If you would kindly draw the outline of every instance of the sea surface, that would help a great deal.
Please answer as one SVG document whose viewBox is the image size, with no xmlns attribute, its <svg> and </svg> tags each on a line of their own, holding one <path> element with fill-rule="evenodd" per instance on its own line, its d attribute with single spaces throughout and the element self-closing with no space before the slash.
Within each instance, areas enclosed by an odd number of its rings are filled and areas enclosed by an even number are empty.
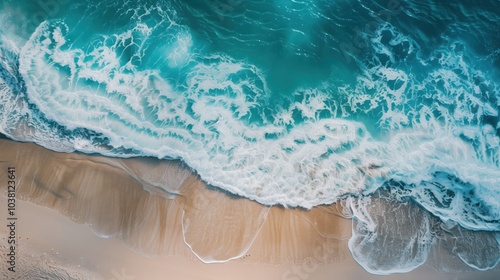
<svg viewBox="0 0 500 280">
<path fill-rule="evenodd" d="M 115 157 L 143 156 L 182 160 L 210 185 L 263 204 L 307 208 L 348 199 L 356 224 L 349 245 L 355 259 L 372 273 L 383 274 L 408 271 L 423 263 L 438 237 L 432 221 L 439 220 L 441 231 L 457 235 L 457 231 L 487 236 L 489 253 L 458 250 L 458 255 L 467 265 L 482 270 L 496 267 L 500 256 L 500 1 L 378 0 L 209 0 L 133 1 L 5 0 L 0 3 L 0 132 L 13 140 L 32 142 L 56 151 L 94 153 Z M 386 200 L 395 205 L 413 205 L 401 220 L 414 243 L 394 244 L 406 255 L 387 260 L 360 248 L 376 239 L 382 224 L 367 212 Z"/>
</svg>

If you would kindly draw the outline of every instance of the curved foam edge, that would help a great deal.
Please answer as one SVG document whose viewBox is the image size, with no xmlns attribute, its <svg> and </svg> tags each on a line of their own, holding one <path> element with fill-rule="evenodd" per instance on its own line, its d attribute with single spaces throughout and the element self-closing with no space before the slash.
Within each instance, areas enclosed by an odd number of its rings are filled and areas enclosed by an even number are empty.
<svg viewBox="0 0 500 280">
<path fill-rule="evenodd" d="M 496 267 L 500 261 L 500 244 L 499 240 L 500 232 L 474 231 L 463 228 L 453 222 L 443 223 L 441 227 L 443 229 L 444 233 L 441 238 L 444 242 L 446 247 L 455 255 L 459 257 L 467 265 L 478 270 L 485 271 Z"/>
<path fill-rule="evenodd" d="M 348 244 L 350 250 L 354 258 L 364 269 L 373 274 L 384 275 L 408 272 L 420 266 L 424 263 L 431 248 L 434 243 L 434 239 L 431 229 L 432 217 L 426 212 L 421 210 L 418 206 L 402 202 L 396 202 L 382 196 L 349 199 L 353 215 L 353 232 Z"/>
</svg>

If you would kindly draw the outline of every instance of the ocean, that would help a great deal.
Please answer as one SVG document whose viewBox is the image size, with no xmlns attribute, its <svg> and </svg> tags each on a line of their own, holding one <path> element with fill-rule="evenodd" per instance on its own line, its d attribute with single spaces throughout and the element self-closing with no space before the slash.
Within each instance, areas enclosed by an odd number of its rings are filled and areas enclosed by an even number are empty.
<svg viewBox="0 0 500 280">
<path fill-rule="evenodd" d="M 364 0 L 265 0 L 79 1 L 60 0 L 4 1 L 0 5 L 0 132 L 15 141 L 32 142 L 58 152 L 79 152 L 116 157 L 155 157 L 161 159 L 180 159 L 212 186 L 266 205 L 306 208 L 347 200 L 356 221 L 349 247 L 356 260 L 370 272 L 380 274 L 409 271 L 424 262 L 432 245 L 438 237 L 435 223 L 444 232 L 486 236 L 477 240 L 493 250 L 487 254 L 463 249 L 458 255 L 469 266 L 482 270 L 495 267 L 500 259 L 500 4 L 497 0 L 472 1 Z M 401 219 L 401 227 L 410 232 L 412 246 L 405 242 L 390 245 L 403 252 L 394 259 L 380 257 L 385 251 L 368 252 L 362 249 L 369 242 L 373 247 L 385 228 L 367 212 L 386 199 L 394 205 L 412 205 Z"/>
</svg>

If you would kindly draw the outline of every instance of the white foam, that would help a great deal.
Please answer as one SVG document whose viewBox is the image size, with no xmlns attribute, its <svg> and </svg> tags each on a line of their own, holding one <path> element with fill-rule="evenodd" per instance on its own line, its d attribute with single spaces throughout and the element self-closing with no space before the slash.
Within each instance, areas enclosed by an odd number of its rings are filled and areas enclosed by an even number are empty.
<svg viewBox="0 0 500 280">
<path fill-rule="evenodd" d="M 482 112 L 492 117 L 494 109 L 463 88 L 472 88 L 474 77 L 484 75 L 476 70 L 463 71 L 459 75 L 449 69 L 456 67 L 462 69 L 467 66 L 463 60 L 453 58 L 455 54 L 440 50 L 445 56 L 441 60 L 442 65 L 420 80 L 398 68 L 379 65 L 364 68 L 365 73 L 354 86 L 340 85 L 338 100 L 333 100 L 321 89 L 298 89 L 297 94 L 304 97 L 285 108 L 279 107 L 272 116 L 264 109 L 271 104 L 264 72 L 245 61 L 236 61 L 223 54 L 190 55 L 189 36 L 181 26 L 172 26 L 180 37 L 171 44 L 172 50 L 182 48 L 178 61 L 169 67 L 183 67 L 185 83 L 175 84 L 155 70 L 137 70 L 130 61 L 121 59 L 116 52 L 123 42 L 134 41 L 135 36 L 149 36 L 151 28 L 140 24 L 114 37 L 116 42 L 104 37 L 108 44 L 98 44 L 98 39 L 87 53 L 81 49 L 64 46 L 66 27 L 62 22 L 46 22 L 41 24 L 22 50 L 20 57 L 20 71 L 26 83 L 29 101 L 36 105 L 46 117 L 69 129 L 84 128 L 102 134 L 113 148 L 104 150 L 89 139 L 60 137 L 75 149 L 86 152 L 98 152 L 112 156 L 128 156 L 139 155 L 182 159 L 210 184 L 268 205 L 279 204 L 309 208 L 315 205 L 332 203 L 344 195 L 372 193 L 386 180 L 393 179 L 416 185 L 429 180 L 436 171 L 446 171 L 476 186 L 478 198 L 494 210 L 500 195 L 496 190 L 500 176 L 498 137 L 491 128 L 464 125 L 481 118 L 473 107 L 486 108 Z M 437 210 L 420 194 L 421 205 L 445 219 L 454 219 L 468 228 L 483 229 L 499 229 L 493 224 L 481 224 L 481 218 L 466 215 L 455 208 Z M 332 116 L 375 113 L 388 142 L 375 140 L 362 123 L 336 118 L 320 119 L 318 113 L 327 109 Z M 399 33 L 390 43 L 410 42 L 409 52 L 419 53 L 419 47 Z M 52 138 L 37 138 L 38 143 L 48 146 Z M 499 219 L 500 213 L 492 210 L 489 219 Z M 303 120 L 296 124 L 292 116 L 297 112 Z M 466 141 L 473 136 L 479 148 Z M 387 51 L 386 46 L 380 46 L 380 51 Z M 148 48 L 142 42 L 138 47 Z M 412 97 L 425 101 L 418 103 Z M 47 134 L 55 129 L 46 128 Z M 387 25 L 393 34 L 398 33 Z M 435 118 L 438 111 L 442 117 Z"/>
</svg>

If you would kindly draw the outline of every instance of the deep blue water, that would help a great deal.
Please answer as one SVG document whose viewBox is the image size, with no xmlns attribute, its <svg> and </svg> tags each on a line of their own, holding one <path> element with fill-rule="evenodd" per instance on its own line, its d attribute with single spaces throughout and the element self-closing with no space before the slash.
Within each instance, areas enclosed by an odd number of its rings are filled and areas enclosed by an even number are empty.
<svg viewBox="0 0 500 280">
<path fill-rule="evenodd" d="M 0 7 L 0 132 L 15 140 L 35 142 L 50 149 L 67 152 L 78 151 L 117 157 L 145 156 L 182 159 L 212 185 L 265 204 L 307 208 L 336 201 L 341 198 L 367 196 L 384 188 L 397 201 L 411 200 L 434 216 L 473 231 L 500 232 L 500 32 L 500 4 L 499 0 L 465 1 L 338 0 L 270 1 L 259 0 L 155 1 L 52 1 L 3 1 Z M 399 271 L 379 266 L 379 271 Z"/>
</svg>

